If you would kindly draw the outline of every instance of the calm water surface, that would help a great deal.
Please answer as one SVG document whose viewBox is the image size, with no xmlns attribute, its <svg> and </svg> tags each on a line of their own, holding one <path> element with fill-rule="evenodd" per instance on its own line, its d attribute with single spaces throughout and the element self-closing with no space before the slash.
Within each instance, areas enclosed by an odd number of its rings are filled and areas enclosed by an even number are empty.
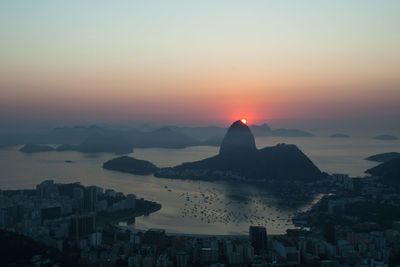
<svg viewBox="0 0 400 267">
<path fill-rule="evenodd" d="M 77 152 L 47 152 L 28 155 L 17 151 L 19 147 L 0 150 L 0 189 L 34 188 L 39 183 L 46 179 L 53 179 L 57 182 L 63 183 L 80 181 L 83 185 L 96 185 L 106 188 L 110 188 L 127 193 L 133 193 L 140 197 L 158 202 L 163 205 L 161 210 L 146 217 L 137 218 L 135 226 L 140 229 L 157 228 L 162 228 L 171 233 L 222 234 L 247 234 L 249 224 L 256 224 L 265 225 L 270 233 L 284 233 L 286 229 L 294 227 L 290 220 L 295 211 L 308 209 L 313 203 L 301 203 L 295 208 L 278 204 L 283 201 L 275 199 L 272 193 L 251 185 L 220 182 L 213 183 L 200 181 L 188 181 L 156 178 L 152 176 L 141 176 L 121 173 L 105 170 L 101 168 L 103 162 L 116 156 L 108 153 L 96 154 L 84 154 Z M 400 141 L 382 141 L 363 138 L 336 139 L 319 137 L 305 138 L 275 138 L 267 137 L 256 139 L 258 147 L 270 146 L 279 143 L 293 143 L 298 145 L 320 169 L 330 173 L 334 172 L 347 173 L 353 176 L 363 176 L 365 170 L 376 165 L 376 163 L 365 161 L 364 158 L 373 154 L 391 151 L 400 151 Z M 182 163 L 201 159 L 217 154 L 219 148 L 204 146 L 181 149 L 136 149 L 132 155 L 137 158 L 149 160 L 160 167 L 172 166 Z M 69 159 L 73 163 L 65 163 Z"/>
</svg>

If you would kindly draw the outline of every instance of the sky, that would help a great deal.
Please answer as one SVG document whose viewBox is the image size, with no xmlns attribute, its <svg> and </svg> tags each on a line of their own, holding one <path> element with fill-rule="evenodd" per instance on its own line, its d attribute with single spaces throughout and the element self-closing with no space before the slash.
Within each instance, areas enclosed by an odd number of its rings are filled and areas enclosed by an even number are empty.
<svg viewBox="0 0 400 267">
<path fill-rule="evenodd" d="M 222 1 L 61 1 L 1 0 L 0 8 L 0 124 L 5 124 L 94 122 L 121 123 L 143 122 L 189 124 L 223 124 L 245 117 L 249 123 L 285 120 L 336 120 L 344 118 L 400 118 L 400 7 L 400 0 L 373 1 L 367 0 L 265 1 Z"/>
</svg>

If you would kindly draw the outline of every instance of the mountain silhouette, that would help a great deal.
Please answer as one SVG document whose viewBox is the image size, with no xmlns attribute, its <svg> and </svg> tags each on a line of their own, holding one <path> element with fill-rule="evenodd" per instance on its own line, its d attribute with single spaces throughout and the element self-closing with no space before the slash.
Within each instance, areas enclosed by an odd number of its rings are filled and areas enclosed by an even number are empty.
<svg viewBox="0 0 400 267">
<path fill-rule="evenodd" d="M 52 147 L 47 145 L 42 145 L 29 143 L 25 145 L 20 149 L 18 150 L 21 152 L 30 153 L 43 152 L 52 151 L 56 150 Z"/>
<path fill-rule="evenodd" d="M 118 154 L 125 154 L 133 152 L 133 145 L 126 141 L 124 137 L 120 136 L 113 136 L 101 134 L 94 134 L 81 143 L 77 145 L 61 145 L 57 147 L 57 151 L 76 151 L 84 153 L 93 153 L 110 152 Z"/>
<path fill-rule="evenodd" d="M 235 121 L 228 130 L 221 144 L 219 154 L 215 156 L 198 161 L 189 163 L 184 163 L 172 168 L 161 168 L 154 174 L 159 177 L 173 178 L 192 179 L 214 180 L 221 179 L 266 180 L 313 181 L 324 176 L 323 174 L 301 150 L 294 145 L 280 144 L 272 147 L 268 147 L 258 150 L 256 147 L 254 137 L 249 128 L 240 121 Z"/>
<path fill-rule="evenodd" d="M 245 153 L 252 152 L 256 151 L 256 146 L 254 137 L 250 130 L 248 126 L 239 120 L 233 123 L 228 130 L 223 139 L 219 152 L 220 155 L 228 155 L 234 153 Z"/>
<path fill-rule="evenodd" d="M 250 128 L 252 132 L 255 136 L 261 136 L 270 135 L 272 130 L 271 127 L 267 124 L 265 123 L 261 125 L 251 125 Z"/>
<path fill-rule="evenodd" d="M 173 148 L 177 149 L 180 148 L 184 148 L 188 146 L 200 145 L 200 142 L 194 138 L 180 132 L 176 130 L 171 129 L 171 127 L 162 127 L 155 130 L 148 132 L 143 133 L 143 132 L 132 134 L 130 140 L 134 146 L 134 147 L 141 148 L 159 147 L 164 148 Z"/>
</svg>

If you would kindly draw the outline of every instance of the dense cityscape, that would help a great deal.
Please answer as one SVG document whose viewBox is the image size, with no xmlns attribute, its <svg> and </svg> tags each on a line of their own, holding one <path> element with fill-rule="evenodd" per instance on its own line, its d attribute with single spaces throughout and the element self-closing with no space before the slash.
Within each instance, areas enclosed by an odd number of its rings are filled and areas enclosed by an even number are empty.
<svg viewBox="0 0 400 267">
<path fill-rule="evenodd" d="M 268 235 L 268 225 L 259 225 L 249 226 L 249 236 L 212 236 L 168 233 L 161 229 L 137 230 L 117 222 L 124 221 L 134 222 L 136 216 L 147 215 L 161 208 L 160 204 L 141 199 L 132 194 L 125 195 L 119 192 L 94 186 L 84 187 L 78 183 L 68 184 L 58 184 L 51 180 L 45 181 L 36 186 L 36 190 L 19 190 L 1 191 L 0 227 L 3 235 L 10 232 L 22 235 L 63 253 L 68 259 L 82 266 L 158 266 L 297 266 L 390 266 L 400 263 L 400 220 L 398 222 L 400 206 L 400 195 L 398 191 L 381 183 L 379 178 L 350 178 L 346 175 L 336 174 L 310 185 L 318 191 L 329 192 L 319 202 L 306 212 L 297 214 L 293 220 L 298 229 L 289 229 L 285 235 Z M 43 250 L 28 258 L 26 264 L 41 266 L 63 265 L 66 259 L 60 259 Z"/>
</svg>

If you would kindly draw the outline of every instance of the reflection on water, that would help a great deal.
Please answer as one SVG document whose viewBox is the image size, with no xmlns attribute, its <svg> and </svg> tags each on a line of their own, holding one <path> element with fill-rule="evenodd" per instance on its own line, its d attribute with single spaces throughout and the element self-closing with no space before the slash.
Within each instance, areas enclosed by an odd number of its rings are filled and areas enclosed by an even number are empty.
<svg viewBox="0 0 400 267">
<path fill-rule="evenodd" d="M 181 181 L 184 187 L 176 187 L 175 181 L 166 180 L 161 188 L 172 205 L 166 208 L 163 212 L 152 214 L 148 217 L 137 218 L 135 226 L 139 228 L 155 227 L 162 227 L 162 222 L 167 220 L 173 222 L 173 225 L 168 225 L 169 232 L 178 233 L 189 233 L 191 232 L 203 234 L 246 234 L 249 225 L 266 225 L 270 233 L 284 233 L 286 229 L 294 227 L 291 221 L 291 219 L 295 212 L 299 210 L 305 210 L 311 206 L 310 202 L 297 203 L 297 207 L 293 206 L 282 208 L 279 204 L 279 200 L 275 198 L 272 192 L 255 186 L 239 184 L 234 185 L 223 182 L 212 183 L 206 182 L 199 182 Z M 164 194 L 159 194 L 159 196 L 164 196 Z"/>
<path fill-rule="evenodd" d="M 156 178 L 152 176 L 140 176 L 115 172 L 102 169 L 102 163 L 117 156 L 109 153 L 93 154 L 88 155 L 73 151 L 59 152 L 47 152 L 28 155 L 17 151 L 18 148 L 0 150 L 0 189 L 34 188 L 39 183 L 46 179 L 53 179 L 57 182 L 63 183 L 80 181 L 83 185 L 97 185 L 126 193 L 133 193 L 140 197 L 162 203 L 162 210 L 148 216 L 136 218 L 135 227 L 140 229 L 155 228 L 163 228 L 172 233 L 223 234 L 246 234 L 251 223 L 265 225 L 270 233 L 283 233 L 287 229 L 292 227 L 291 218 L 295 212 L 309 208 L 320 196 L 311 197 L 308 202 L 286 198 L 291 194 L 282 189 L 274 190 L 267 185 L 263 187 L 244 183 L 238 184 L 222 182 L 188 181 Z M 321 170 L 331 172 L 344 172 L 353 175 L 361 175 L 365 169 L 377 164 L 362 159 L 372 154 L 393 151 L 400 151 L 400 141 L 386 143 L 368 139 L 355 139 L 337 140 L 316 137 L 314 138 L 257 138 L 258 147 L 268 146 L 283 142 L 297 144 L 314 162 Z M 173 149 L 135 149 L 133 156 L 150 161 L 161 167 L 172 166 L 185 162 L 202 159 L 214 155 L 218 152 L 218 147 L 192 147 L 181 150 Z M 64 161 L 72 161 L 72 164 Z"/>
</svg>

